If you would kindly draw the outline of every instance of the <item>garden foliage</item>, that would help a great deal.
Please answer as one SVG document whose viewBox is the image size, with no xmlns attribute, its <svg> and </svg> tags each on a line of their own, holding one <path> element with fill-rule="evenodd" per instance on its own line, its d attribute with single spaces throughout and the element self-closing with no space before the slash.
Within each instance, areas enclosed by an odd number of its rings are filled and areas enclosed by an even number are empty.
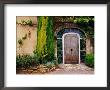
<svg viewBox="0 0 110 90">
<path fill-rule="evenodd" d="M 91 67 L 94 67 L 94 54 L 87 54 L 85 58 L 85 64 Z"/>
<path fill-rule="evenodd" d="M 42 65 L 47 67 L 50 68 L 55 67 L 55 63 L 53 62 L 47 62 L 45 61 L 47 60 L 43 61 L 43 65 L 42 63 L 38 57 L 37 58 L 35 54 L 34 56 L 28 55 L 18 55 L 16 58 L 16 68 L 25 68 L 25 69 L 38 66 L 42 64 Z"/>
<path fill-rule="evenodd" d="M 38 22 L 37 37 L 37 43 L 35 53 L 39 58 L 41 61 L 42 62 L 44 62 L 44 60 L 47 61 L 53 61 L 54 59 L 54 39 L 53 24 L 53 18 L 48 16 L 39 16 L 38 18 Z"/>
<path fill-rule="evenodd" d="M 40 63 L 38 60 L 39 59 L 34 56 L 26 55 L 18 55 L 16 58 L 16 67 L 19 68 L 28 68 L 32 66 L 36 65 Z"/>
<path fill-rule="evenodd" d="M 88 38 L 89 37 L 94 37 L 94 16 L 76 16 L 75 15 L 74 20 L 73 22 L 80 26 L 80 28 L 82 28 L 86 34 Z"/>
</svg>

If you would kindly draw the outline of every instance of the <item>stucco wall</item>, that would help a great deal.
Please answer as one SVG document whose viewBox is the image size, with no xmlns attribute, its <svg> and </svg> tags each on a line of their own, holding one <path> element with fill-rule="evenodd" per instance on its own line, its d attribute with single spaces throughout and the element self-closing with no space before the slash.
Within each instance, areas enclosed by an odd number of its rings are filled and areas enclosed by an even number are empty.
<svg viewBox="0 0 110 90">
<path fill-rule="evenodd" d="M 20 55 L 25 54 L 32 55 L 34 50 L 35 50 L 37 39 L 37 17 L 33 16 L 17 16 L 16 19 L 17 22 L 16 27 L 16 38 L 17 36 L 16 41 L 16 45 L 17 49 L 16 47 L 17 51 L 16 49 L 17 55 L 20 54 Z M 19 22 L 20 24 L 22 20 L 26 21 L 29 20 L 31 19 L 33 24 L 35 24 L 33 26 L 25 25 L 18 24 Z M 21 47 L 20 44 L 18 42 L 19 38 L 20 40 L 21 38 L 23 43 Z M 27 38 L 23 40 L 22 38 L 25 37 L 26 33 L 27 34 Z M 29 34 L 30 32 L 30 36 Z"/>
</svg>

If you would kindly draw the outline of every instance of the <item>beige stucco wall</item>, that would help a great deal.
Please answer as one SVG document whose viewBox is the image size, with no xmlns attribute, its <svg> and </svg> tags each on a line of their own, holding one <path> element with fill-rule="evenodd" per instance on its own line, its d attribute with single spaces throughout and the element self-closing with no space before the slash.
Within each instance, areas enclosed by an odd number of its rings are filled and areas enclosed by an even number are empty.
<svg viewBox="0 0 110 90">
<path fill-rule="evenodd" d="M 93 47 L 94 43 L 90 41 L 92 40 L 89 38 L 87 38 L 86 41 L 86 54 L 91 54 L 92 53 L 93 55 L 94 51 L 94 45 Z"/>
<path fill-rule="evenodd" d="M 17 36 L 16 43 L 17 43 L 16 46 L 17 47 L 16 50 L 17 55 L 20 54 L 20 55 L 25 54 L 32 55 L 34 50 L 35 50 L 36 46 L 37 38 L 37 17 L 33 16 L 17 16 L 16 19 L 19 24 L 22 20 L 26 21 L 31 19 L 34 25 L 32 26 L 26 25 L 16 24 L 16 38 Z M 22 39 L 23 44 L 20 48 L 20 46 L 18 42 L 19 39 Z M 25 34 L 27 34 L 27 38 L 24 40 L 21 38 L 25 36 Z M 31 34 L 29 38 L 29 31 Z"/>
</svg>

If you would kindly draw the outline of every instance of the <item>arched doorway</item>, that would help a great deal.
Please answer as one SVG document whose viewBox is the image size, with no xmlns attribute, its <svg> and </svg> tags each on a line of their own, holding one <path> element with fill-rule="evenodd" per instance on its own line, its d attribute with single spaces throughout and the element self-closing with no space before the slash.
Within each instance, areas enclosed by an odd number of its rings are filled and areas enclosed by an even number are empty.
<svg viewBox="0 0 110 90">
<path fill-rule="evenodd" d="M 63 35 L 67 34 L 72 33 L 79 35 L 79 42 L 80 40 L 79 45 L 79 49 L 80 51 L 79 52 L 80 62 L 84 62 L 85 57 L 86 53 L 86 45 L 85 38 L 86 40 L 85 34 L 86 33 L 82 32 L 83 31 L 77 28 L 61 28 L 63 29 L 59 29 L 59 31 L 57 33 L 57 53 L 58 63 L 64 63 L 63 60 L 63 51 L 64 53 L 63 48 Z"/>
<path fill-rule="evenodd" d="M 62 40 L 63 45 L 62 43 L 63 49 L 63 64 L 79 64 L 80 62 L 80 38 L 79 34 L 71 32 L 72 33 L 67 33 L 63 34 L 63 38 L 62 36 L 63 42 Z"/>
</svg>

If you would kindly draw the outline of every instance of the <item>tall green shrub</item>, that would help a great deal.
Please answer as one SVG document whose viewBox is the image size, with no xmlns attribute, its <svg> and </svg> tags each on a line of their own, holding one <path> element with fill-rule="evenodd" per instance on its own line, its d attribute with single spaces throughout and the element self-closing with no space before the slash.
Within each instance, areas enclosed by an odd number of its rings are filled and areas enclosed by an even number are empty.
<svg viewBox="0 0 110 90">
<path fill-rule="evenodd" d="M 52 17 L 44 16 L 39 16 L 38 19 L 38 23 L 37 36 L 37 40 L 36 53 L 38 57 L 40 57 L 41 60 L 46 60 L 47 59 L 49 60 L 52 59 L 50 60 L 54 59 L 54 39 L 53 24 L 53 18 Z"/>
<path fill-rule="evenodd" d="M 85 58 L 85 64 L 91 67 L 94 67 L 94 54 L 87 54 Z"/>
<path fill-rule="evenodd" d="M 48 17 L 38 17 L 38 25 L 37 38 L 37 52 L 38 56 L 42 57 L 47 54 L 46 40 L 47 39 L 46 30 L 47 23 L 48 19 Z"/>
<path fill-rule="evenodd" d="M 54 38 L 53 25 L 53 18 L 52 17 L 48 17 L 48 21 L 46 31 L 47 36 L 46 43 L 47 41 L 47 45 L 48 59 L 50 60 L 54 59 Z M 50 57 L 50 58 L 49 59 L 49 57 Z"/>
</svg>

